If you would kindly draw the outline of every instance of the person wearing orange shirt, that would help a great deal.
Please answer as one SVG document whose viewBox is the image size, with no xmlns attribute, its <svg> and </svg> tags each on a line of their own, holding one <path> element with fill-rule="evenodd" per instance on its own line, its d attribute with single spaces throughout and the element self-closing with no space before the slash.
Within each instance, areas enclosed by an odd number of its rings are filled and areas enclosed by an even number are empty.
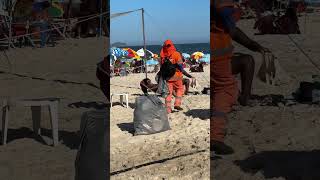
<svg viewBox="0 0 320 180">
<path fill-rule="evenodd" d="M 215 152 L 217 154 L 231 154 L 234 152 L 233 148 L 225 144 L 224 141 L 226 135 L 227 115 L 232 109 L 238 99 L 241 105 L 247 105 L 250 98 L 251 88 L 254 70 L 254 61 L 252 57 L 247 55 L 241 54 L 238 56 L 234 56 L 232 41 L 233 40 L 253 51 L 263 53 L 269 52 L 269 50 L 263 47 L 256 42 L 252 40 L 236 26 L 236 21 L 239 20 L 239 13 L 237 16 L 236 6 L 233 0 L 211 0 L 211 17 L 210 44 L 211 48 L 210 83 L 211 92 L 212 92 L 210 104 L 211 108 L 210 129 L 210 150 Z M 237 86 L 237 82 L 233 74 L 241 73 L 241 93 L 239 97 L 239 90 Z"/>
<path fill-rule="evenodd" d="M 167 108 L 167 112 L 170 113 L 172 112 L 171 104 L 173 93 L 174 90 L 175 92 L 176 97 L 175 95 L 174 109 L 180 111 L 184 109 L 181 107 L 182 101 L 182 97 L 184 93 L 183 78 L 183 74 L 181 70 L 180 69 L 182 68 L 183 62 L 181 54 L 177 51 L 172 41 L 167 39 L 164 43 L 160 53 L 161 60 L 161 64 L 163 64 L 166 58 L 170 60 L 172 64 L 175 64 L 179 66 L 177 66 L 175 74 L 168 80 L 167 81 L 169 92 L 168 96 L 165 99 L 165 103 Z"/>
</svg>

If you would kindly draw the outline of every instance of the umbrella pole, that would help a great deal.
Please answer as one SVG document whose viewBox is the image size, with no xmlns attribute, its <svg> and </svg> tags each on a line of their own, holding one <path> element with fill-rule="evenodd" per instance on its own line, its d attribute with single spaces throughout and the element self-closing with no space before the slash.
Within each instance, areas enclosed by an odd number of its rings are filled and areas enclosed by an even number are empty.
<svg viewBox="0 0 320 180">
<path fill-rule="evenodd" d="M 9 50 L 10 50 L 12 43 L 12 15 L 13 5 L 12 1 L 9 1 L 10 5 L 9 3 L 9 8 L 7 9 L 9 9 L 8 13 L 9 17 L 9 35 L 8 42 L 9 40 L 8 46 L 9 44 L 8 49 Z"/>
<path fill-rule="evenodd" d="M 99 30 L 99 34 L 100 38 L 102 35 L 102 23 L 103 15 L 102 17 L 103 9 L 102 5 L 103 6 L 102 0 L 100 0 L 100 23 L 99 27 L 100 25 Z"/>
<path fill-rule="evenodd" d="M 144 10 L 142 7 L 141 11 L 142 9 L 142 23 L 143 35 L 144 49 L 144 58 L 145 62 L 144 60 L 145 69 L 146 79 L 147 77 L 147 64 L 146 59 L 147 61 L 146 54 L 146 44 L 145 35 L 145 31 L 144 16 Z"/>
</svg>

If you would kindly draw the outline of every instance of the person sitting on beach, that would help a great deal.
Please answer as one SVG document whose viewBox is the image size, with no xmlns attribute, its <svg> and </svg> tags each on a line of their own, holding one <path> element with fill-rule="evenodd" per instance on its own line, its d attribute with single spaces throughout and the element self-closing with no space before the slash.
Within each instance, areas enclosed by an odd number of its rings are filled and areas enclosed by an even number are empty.
<svg viewBox="0 0 320 180">
<path fill-rule="evenodd" d="M 144 94 L 148 94 L 148 90 L 153 92 L 156 93 L 158 88 L 158 84 L 153 84 L 151 80 L 148 78 L 143 79 L 140 83 L 141 90 L 142 90 Z M 189 91 L 190 84 L 190 80 L 187 78 L 183 78 L 183 79 L 184 93 L 186 95 L 188 95 Z M 173 95 L 176 96 L 175 90 L 174 92 L 173 90 Z"/>
<path fill-rule="evenodd" d="M 299 26 L 298 21 L 297 13 L 295 8 L 293 8 L 289 7 L 291 8 L 287 8 L 286 13 L 278 19 L 275 23 L 277 26 L 278 34 L 300 34 Z"/>
<path fill-rule="evenodd" d="M 149 78 L 144 78 L 140 83 L 141 90 L 145 93 L 143 94 L 147 94 L 148 90 L 148 89 L 156 93 L 156 92 L 158 88 L 158 84 L 153 84 Z M 193 79 L 196 79 L 193 76 L 186 72 L 183 68 L 179 68 L 183 75 L 187 76 L 188 78 L 185 78 L 182 79 L 182 84 L 184 88 L 183 93 L 183 94 L 188 95 L 189 91 L 190 84 L 190 80 L 188 79 L 189 78 Z M 176 97 L 177 95 L 176 91 L 172 91 L 172 95 Z M 184 59 L 183 56 L 182 59 Z"/>
<path fill-rule="evenodd" d="M 193 72 L 204 72 L 203 65 L 205 63 L 202 62 L 196 65 L 192 65 L 194 66 L 190 67 L 190 71 Z"/>
</svg>

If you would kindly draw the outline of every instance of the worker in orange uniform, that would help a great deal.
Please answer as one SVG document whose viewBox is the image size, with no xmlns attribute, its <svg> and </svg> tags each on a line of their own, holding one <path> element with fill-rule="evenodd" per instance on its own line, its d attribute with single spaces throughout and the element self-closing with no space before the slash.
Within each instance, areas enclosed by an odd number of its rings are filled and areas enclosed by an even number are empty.
<svg viewBox="0 0 320 180">
<path fill-rule="evenodd" d="M 237 59 L 240 62 L 246 62 L 245 56 L 239 56 L 233 57 L 233 51 L 232 40 L 234 40 L 240 44 L 253 51 L 263 53 L 270 51 L 263 47 L 256 42 L 252 40 L 235 25 L 240 16 L 235 16 L 237 11 L 234 1 L 230 0 L 211 0 L 211 31 L 210 35 L 211 47 L 211 63 L 210 72 L 211 76 L 210 83 L 212 95 L 210 103 L 211 108 L 210 129 L 210 150 L 215 152 L 217 154 L 231 154 L 234 152 L 233 148 L 225 144 L 224 140 L 226 133 L 226 115 L 232 110 L 232 106 L 237 102 L 238 98 L 245 104 L 248 101 L 251 90 L 251 86 L 252 82 L 254 65 L 249 68 L 243 68 L 241 67 L 243 63 L 237 63 Z M 234 74 L 241 73 L 242 85 L 242 90 L 245 92 L 241 92 L 240 98 L 238 97 L 239 92 Z M 251 58 L 251 60 L 247 62 L 254 63 Z M 246 76 L 246 72 L 250 72 Z"/>
<path fill-rule="evenodd" d="M 161 60 L 161 64 L 163 64 L 166 58 L 170 60 L 172 64 L 176 64 L 177 66 L 175 74 L 168 80 L 167 81 L 169 92 L 168 96 L 165 98 L 165 102 L 168 114 L 172 112 L 171 103 L 172 99 L 173 91 L 175 91 L 175 95 L 174 109 L 180 111 L 184 109 L 181 107 L 182 101 L 182 97 L 184 93 L 183 78 L 183 74 L 181 70 L 183 63 L 182 57 L 181 55 L 176 49 L 172 41 L 167 39 L 164 43 L 160 53 Z"/>
</svg>

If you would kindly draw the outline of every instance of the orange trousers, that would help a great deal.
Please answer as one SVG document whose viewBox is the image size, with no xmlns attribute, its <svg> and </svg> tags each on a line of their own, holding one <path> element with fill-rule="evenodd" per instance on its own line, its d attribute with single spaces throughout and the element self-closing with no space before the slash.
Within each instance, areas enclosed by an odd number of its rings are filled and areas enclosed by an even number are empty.
<svg viewBox="0 0 320 180">
<path fill-rule="evenodd" d="M 174 106 L 181 106 L 182 100 L 182 98 L 184 91 L 183 81 L 182 80 L 178 80 L 176 81 L 167 81 L 168 89 L 169 89 L 169 93 L 165 100 L 166 104 L 167 112 L 170 113 L 172 112 L 171 105 L 172 98 L 173 94 L 173 91 L 175 91 L 175 99 Z"/>
<path fill-rule="evenodd" d="M 226 134 L 226 129 L 227 119 L 226 115 L 232 110 L 232 106 L 236 103 L 238 95 L 238 91 L 237 82 L 235 78 L 232 74 L 231 62 L 231 58 L 226 58 L 217 60 L 211 57 L 211 64 L 210 71 L 211 75 L 210 82 L 210 88 L 211 96 L 210 105 L 211 109 L 210 128 L 210 139 L 213 140 L 223 142 Z"/>
</svg>

